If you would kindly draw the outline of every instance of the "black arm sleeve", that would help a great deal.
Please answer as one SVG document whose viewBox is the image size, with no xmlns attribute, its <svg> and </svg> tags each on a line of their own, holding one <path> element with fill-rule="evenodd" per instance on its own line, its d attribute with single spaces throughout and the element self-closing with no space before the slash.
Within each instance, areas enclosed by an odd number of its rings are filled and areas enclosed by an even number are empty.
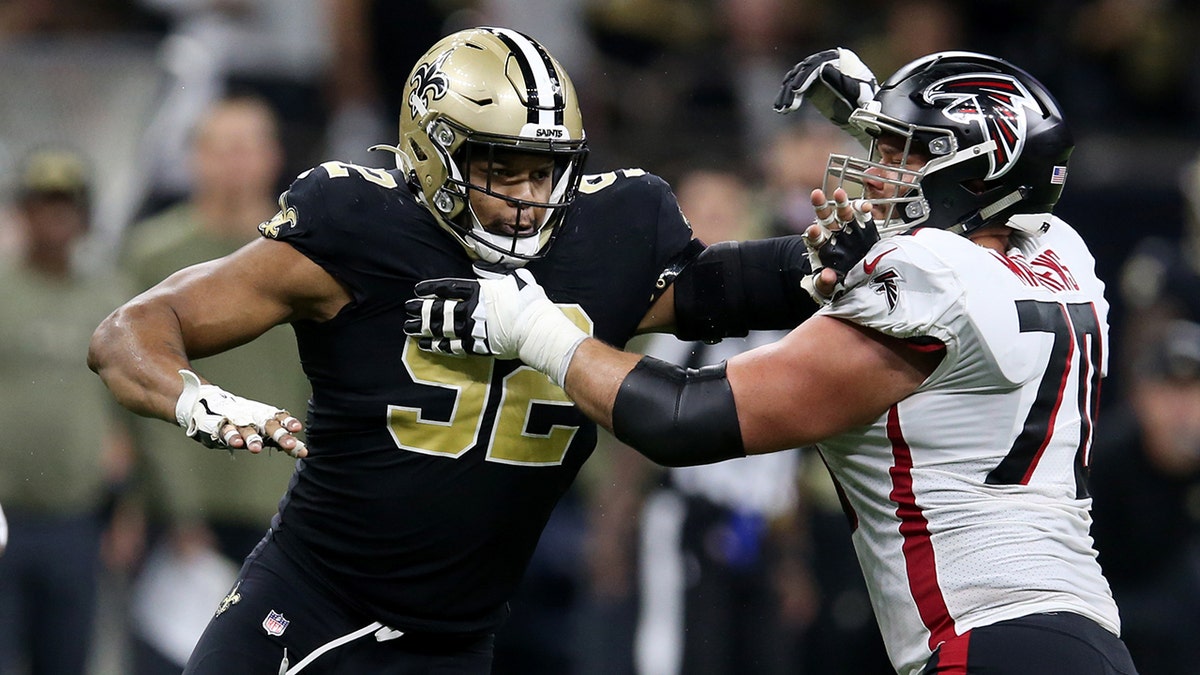
<svg viewBox="0 0 1200 675">
<path fill-rule="evenodd" d="M 812 272 L 804 242 L 799 235 L 743 242 L 722 242 L 708 247 L 680 272 L 674 282 L 675 335 L 684 340 L 717 341 L 724 337 L 744 337 L 751 330 L 791 329 L 815 313 L 818 306 L 801 287 L 801 279 Z"/>
<path fill-rule="evenodd" d="M 709 464 L 745 455 L 736 409 L 724 362 L 699 369 L 688 369 L 648 356 L 642 358 L 622 382 L 613 406 L 613 432 L 618 439 L 660 465 L 673 467 Z"/>
</svg>

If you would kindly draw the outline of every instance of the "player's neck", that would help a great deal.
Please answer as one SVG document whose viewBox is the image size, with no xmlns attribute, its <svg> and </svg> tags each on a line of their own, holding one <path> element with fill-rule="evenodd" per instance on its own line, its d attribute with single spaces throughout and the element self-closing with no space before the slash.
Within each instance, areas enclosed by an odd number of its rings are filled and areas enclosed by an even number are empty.
<svg viewBox="0 0 1200 675">
<path fill-rule="evenodd" d="M 1012 229 L 1006 226 L 1000 225 L 995 225 L 982 228 L 971 233 L 968 238 L 976 244 L 995 251 L 1001 255 L 1005 255 L 1009 249 L 1010 237 Z"/>
</svg>

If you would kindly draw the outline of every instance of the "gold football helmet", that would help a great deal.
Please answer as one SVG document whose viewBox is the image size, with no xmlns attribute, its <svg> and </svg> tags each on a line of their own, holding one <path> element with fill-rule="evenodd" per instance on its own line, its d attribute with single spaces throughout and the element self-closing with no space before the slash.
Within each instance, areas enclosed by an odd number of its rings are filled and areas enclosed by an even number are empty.
<svg viewBox="0 0 1200 675">
<path fill-rule="evenodd" d="M 566 72 L 541 44 L 515 30 L 485 27 L 459 31 L 442 39 L 420 58 L 404 87 L 399 126 L 398 164 L 428 210 L 475 255 L 486 263 L 518 265 L 543 256 L 551 244 L 566 210 L 576 196 L 587 151 L 578 98 Z M 484 230 L 469 205 L 470 189 L 497 196 L 488 185 L 474 185 L 467 180 L 466 168 L 471 158 L 492 157 L 497 151 L 545 153 L 555 158 L 551 194 L 545 203 L 501 197 L 525 207 L 545 209 L 545 217 L 533 233 L 525 236 L 500 235 Z"/>
</svg>

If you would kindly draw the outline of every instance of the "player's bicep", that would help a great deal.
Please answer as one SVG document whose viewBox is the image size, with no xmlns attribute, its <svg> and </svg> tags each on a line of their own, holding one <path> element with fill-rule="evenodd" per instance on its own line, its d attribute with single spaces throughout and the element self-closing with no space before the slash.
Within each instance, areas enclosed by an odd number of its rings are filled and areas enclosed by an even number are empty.
<svg viewBox="0 0 1200 675">
<path fill-rule="evenodd" d="M 875 420 L 892 405 L 914 392 L 936 368 L 943 353 L 916 351 L 900 340 L 843 320 L 817 315 L 777 342 L 731 358 L 727 370 L 737 407 L 743 440 L 748 454 L 755 454 L 810 444 Z"/>
<path fill-rule="evenodd" d="M 331 318 L 351 300 L 348 292 L 326 271 L 288 244 L 262 239 L 253 242 L 226 257 L 192 266 L 176 273 L 147 293 L 148 301 L 166 304 L 177 317 L 186 353 L 193 358 L 214 354 L 252 340 L 276 325 L 302 319 L 325 320 Z"/>
</svg>

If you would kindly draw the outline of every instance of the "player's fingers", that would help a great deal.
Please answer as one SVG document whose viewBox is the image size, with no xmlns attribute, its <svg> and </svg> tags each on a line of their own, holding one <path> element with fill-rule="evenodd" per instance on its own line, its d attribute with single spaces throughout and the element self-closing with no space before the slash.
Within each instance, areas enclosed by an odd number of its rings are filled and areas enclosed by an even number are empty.
<svg viewBox="0 0 1200 675">
<path fill-rule="evenodd" d="M 832 268 L 825 268 L 819 274 L 815 282 L 815 286 L 820 293 L 827 297 L 832 295 L 836 287 L 838 280 L 838 275 Z"/>
<path fill-rule="evenodd" d="M 440 310 L 440 318 L 433 322 L 441 325 L 441 336 L 448 338 L 454 338 L 458 336 L 459 332 L 458 326 L 459 322 L 456 316 L 462 303 L 456 300 L 442 300 L 440 308 L 435 306 L 434 311 Z"/>
<path fill-rule="evenodd" d="M 422 337 L 417 340 L 418 347 L 423 351 L 447 354 L 453 354 L 449 340 L 442 338 Z"/>
<path fill-rule="evenodd" d="M 424 335 L 422 319 L 418 318 L 410 318 L 405 321 L 403 328 L 406 335 L 413 337 L 420 337 Z"/>
<path fill-rule="evenodd" d="M 304 425 L 302 421 L 298 419 L 289 412 L 285 410 L 277 413 L 273 419 L 267 421 L 265 430 L 268 435 L 273 435 L 277 427 L 281 428 L 287 432 L 292 434 L 300 432 L 304 429 Z"/>
<path fill-rule="evenodd" d="M 436 297 L 451 299 L 466 299 L 472 296 L 478 287 L 476 281 L 465 279 L 444 278 L 419 282 L 414 286 L 414 292 L 417 297 L 427 298 Z"/>
<path fill-rule="evenodd" d="M 218 433 L 221 442 L 226 446 L 232 448 L 239 448 L 244 447 L 244 440 L 241 435 L 236 426 L 232 424 L 225 424 L 220 429 Z"/>
<path fill-rule="evenodd" d="M 834 203 L 828 200 L 823 190 L 818 188 L 813 190 L 810 196 L 816 218 L 817 223 L 827 228 L 831 227 L 836 221 Z"/>
<path fill-rule="evenodd" d="M 258 429 L 253 426 L 242 426 L 235 429 L 240 436 L 243 442 L 243 447 L 253 454 L 257 454 L 261 452 L 264 446 L 264 440 Z"/>
<path fill-rule="evenodd" d="M 836 218 L 838 222 L 843 224 L 851 222 L 855 216 L 853 206 L 846 191 L 842 188 L 838 188 L 834 191 L 833 196 L 836 213 Z"/>
<path fill-rule="evenodd" d="M 432 316 L 432 308 L 433 300 L 415 298 L 405 301 L 405 310 L 408 317 L 404 325 L 405 334 L 416 336 L 431 336 L 430 327 Z"/>
<path fill-rule="evenodd" d="M 852 209 L 855 219 L 861 224 L 865 224 L 872 216 L 873 206 L 867 199 L 859 199 L 853 201 Z"/>
<path fill-rule="evenodd" d="M 295 457 L 302 457 L 307 455 L 305 445 L 293 435 L 303 430 L 303 423 L 285 410 L 276 414 L 275 418 L 267 421 L 264 430 L 270 440 L 269 442 Z"/>
<path fill-rule="evenodd" d="M 803 235 L 805 243 L 810 249 L 817 249 L 826 244 L 830 237 L 830 231 L 818 222 L 813 222 L 805 231 Z"/>
</svg>

